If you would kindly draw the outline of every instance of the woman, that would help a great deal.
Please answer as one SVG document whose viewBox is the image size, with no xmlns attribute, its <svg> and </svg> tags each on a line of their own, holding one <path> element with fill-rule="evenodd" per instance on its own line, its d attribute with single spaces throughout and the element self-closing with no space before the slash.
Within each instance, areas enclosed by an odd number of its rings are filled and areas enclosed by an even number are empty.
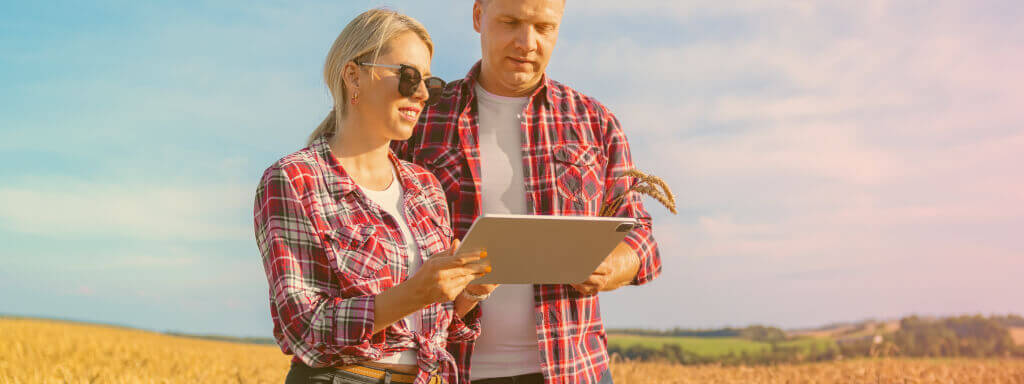
<svg viewBox="0 0 1024 384">
<path fill-rule="evenodd" d="M 433 46 L 427 31 L 416 20 L 391 10 L 373 9 L 358 16 L 345 27 L 328 53 L 324 76 L 335 103 L 332 111 L 310 137 L 309 146 L 276 162 L 264 174 L 256 194 L 255 231 L 268 280 L 275 338 L 284 353 L 294 355 L 286 382 L 376 383 L 380 382 L 453 383 L 469 379 L 456 377 L 455 362 L 445 349 L 447 341 L 466 341 L 479 335 L 479 319 L 462 318 L 496 287 L 492 285 L 469 285 L 470 281 L 490 271 L 485 252 L 454 255 L 446 200 L 437 180 L 426 170 L 398 159 L 389 152 L 390 141 L 408 139 L 424 105 L 445 86 L 439 78 L 428 78 Z"/>
</svg>

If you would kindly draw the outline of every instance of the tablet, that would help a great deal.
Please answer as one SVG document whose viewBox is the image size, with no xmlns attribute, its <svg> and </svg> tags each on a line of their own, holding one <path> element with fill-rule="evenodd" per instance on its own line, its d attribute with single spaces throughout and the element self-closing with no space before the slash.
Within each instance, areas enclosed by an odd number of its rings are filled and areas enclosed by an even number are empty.
<svg viewBox="0 0 1024 384">
<path fill-rule="evenodd" d="M 573 216 L 510 215 L 484 214 L 474 221 L 456 253 L 486 250 L 488 257 L 480 262 L 489 262 L 493 271 L 472 282 L 478 284 L 571 284 L 584 282 L 601 263 L 634 227 L 637 223 L 633 218 Z"/>
</svg>

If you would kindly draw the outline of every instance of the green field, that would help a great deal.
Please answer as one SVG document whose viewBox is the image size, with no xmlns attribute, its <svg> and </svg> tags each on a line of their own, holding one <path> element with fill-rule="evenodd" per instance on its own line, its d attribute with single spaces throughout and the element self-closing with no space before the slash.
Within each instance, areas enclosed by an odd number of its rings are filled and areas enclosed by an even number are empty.
<svg viewBox="0 0 1024 384">
<path fill-rule="evenodd" d="M 770 343 L 758 342 L 740 338 L 728 337 L 674 337 L 612 334 L 608 336 L 610 345 L 615 345 L 624 348 L 634 345 L 642 345 L 647 347 L 658 348 L 665 344 L 678 344 L 682 350 L 704 357 L 715 357 L 727 355 L 731 353 L 738 355 L 744 352 L 751 355 L 770 350 Z M 835 347 L 835 343 L 832 339 L 820 338 L 801 338 L 777 343 L 781 347 L 799 346 L 803 350 L 810 350 L 815 344 L 819 350 Z"/>
</svg>

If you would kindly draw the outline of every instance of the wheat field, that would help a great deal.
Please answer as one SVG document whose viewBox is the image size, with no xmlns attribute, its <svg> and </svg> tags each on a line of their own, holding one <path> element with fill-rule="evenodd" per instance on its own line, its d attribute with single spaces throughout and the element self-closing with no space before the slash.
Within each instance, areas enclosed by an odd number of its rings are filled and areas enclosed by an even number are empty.
<svg viewBox="0 0 1024 384">
<path fill-rule="evenodd" d="M 196 339 L 117 327 L 35 319 L 0 318 L 0 383 L 283 383 L 289 360 L 276 346 L 254 345 Z M 613 362 L 613 380 L 618 384 L 659 383 L 940 383 L 1024 383 L 1024 360 L 931 360 L 885 359 L 761 367 L 683 366 L 646 362 Z"/>
</svg>

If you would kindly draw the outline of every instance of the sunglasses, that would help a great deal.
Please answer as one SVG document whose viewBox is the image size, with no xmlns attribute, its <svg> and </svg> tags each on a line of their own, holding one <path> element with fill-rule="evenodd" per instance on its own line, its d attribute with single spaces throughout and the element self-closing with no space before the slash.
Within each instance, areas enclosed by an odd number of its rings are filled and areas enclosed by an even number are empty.
<svg viewBox="0 0 1024 384">
<path fill-rule="evenodd" d="M 401 95 L 407 97 L 412 97 L 417 91 L 421 80 L 425 85 L 429 95 L 426 101 L 427 105 L 435 104 L 439 99 L 442 92 L 445 86 L 445 81 L 438 77 L 429 77 L 424 80 L 419 70 L 414 67 L 403 64 L 399 65 L 392 65 L 358 62 L 357 65 L 376 67 L 398 69 L 399 79 L 398 90 Z"/>
</svg>

